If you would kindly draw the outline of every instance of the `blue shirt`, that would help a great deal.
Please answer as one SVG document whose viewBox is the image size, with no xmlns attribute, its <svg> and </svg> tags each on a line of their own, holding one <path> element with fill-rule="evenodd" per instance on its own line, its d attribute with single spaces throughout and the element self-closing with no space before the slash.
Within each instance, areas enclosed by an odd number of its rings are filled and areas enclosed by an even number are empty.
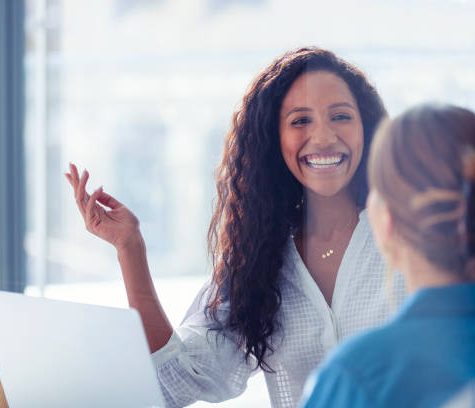
<svg viewBox="0 0 475 408">
<path fill-rule="evenodd" d="M 338 347 L 319 372 L 313 374 L 306 386 L 302 404 L 303 408 L 324 407 L 437 407 L 447 401 L 471 381 L 475 381 L 475 284 L 462 284 L 440 287 L 422 289 L 408 299 L 394 319 L 383 327 L 352 338 Z"/>
</svg>

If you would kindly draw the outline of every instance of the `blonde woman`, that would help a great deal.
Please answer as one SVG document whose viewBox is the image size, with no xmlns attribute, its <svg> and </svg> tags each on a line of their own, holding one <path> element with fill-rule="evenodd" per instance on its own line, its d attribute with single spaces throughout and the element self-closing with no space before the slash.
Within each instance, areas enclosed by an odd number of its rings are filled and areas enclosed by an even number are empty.
<svg viewBox="0 0 475 408">
<path fill-rule="evenodd" d="M 384 125 L 378 132 L 371 151 L 369 171 L 371 190 L 368 201 L 369 218 L 378 244 L 389 264 L 401 271 L 405 278 L 408 291 L 412 293 L 395 318 L 389 324 L 353 339 L 339 347 L 317 375 L 311 379 L 302 405 L 306 408 L 317 407 L 439 407 L 466 387 L 475 386 L 475 113 L 459 107 L 426 105 L 411 110 Z"/>
</svg>

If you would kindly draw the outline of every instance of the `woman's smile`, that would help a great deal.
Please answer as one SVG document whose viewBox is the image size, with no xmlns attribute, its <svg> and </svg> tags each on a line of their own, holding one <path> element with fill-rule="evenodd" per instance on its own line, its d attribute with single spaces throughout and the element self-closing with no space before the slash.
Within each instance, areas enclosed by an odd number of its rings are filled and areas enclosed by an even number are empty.
<svg viewBox="0 0 475 408">
<path fill-rule="evenodd" d="M 348 160 L 348 156 L 344 153 L 324 154 L 317 154 L 306 154 L 300 158 L 300 162 L 312 170 L 316 170 L 320 171 L 331 172 L 342 166 L 343 163 Z"/>
</svg>

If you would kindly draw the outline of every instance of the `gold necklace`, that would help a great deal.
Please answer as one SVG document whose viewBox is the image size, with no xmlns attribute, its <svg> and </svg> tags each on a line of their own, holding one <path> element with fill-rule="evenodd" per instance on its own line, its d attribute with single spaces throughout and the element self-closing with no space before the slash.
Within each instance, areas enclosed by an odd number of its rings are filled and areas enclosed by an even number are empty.
<svg viewBox="0 0 475 408">
<path fill-rule="evenodd" d="M 326 259 L 330 257 L 335 254 L 334 247 L 336 251 L 336 245 L 337 245 L 341 244 L 342 240 L 338 240 L 332 247 L 333 248 L 329 248 L 322 253 L 321 256 L 322 259 Z M 346 231 L 351 225 L 354 220 L 354 214 L 352 214 L 348 222 L 341 231 L 342 232 Z"/>
</svg>

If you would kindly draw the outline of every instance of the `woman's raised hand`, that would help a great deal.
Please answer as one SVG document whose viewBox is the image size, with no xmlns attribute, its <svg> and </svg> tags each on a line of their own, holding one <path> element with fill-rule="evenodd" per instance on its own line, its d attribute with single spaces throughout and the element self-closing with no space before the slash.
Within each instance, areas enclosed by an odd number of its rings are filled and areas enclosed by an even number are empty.
<svg viewBox="0 0 475 408">
<path fill-rule="evenodd" d="M 134 243 L 141 239 L 138 219 L 129 209 L 110 195 L 104 192 L 102 187 L 96 190 L 90 195 L 86 191 L 86 185 L 90 174 L 85 169 L 79 177 L 78 168 L 74 164 L 70 164 L 70 172 L 65 174 L 74 191 L 75 199 L 79 210 L 84 220 L 87 230 L 98 237 L 110 243 L 118 249 L 124 248 L 128 245 Z"/>
</svg>

